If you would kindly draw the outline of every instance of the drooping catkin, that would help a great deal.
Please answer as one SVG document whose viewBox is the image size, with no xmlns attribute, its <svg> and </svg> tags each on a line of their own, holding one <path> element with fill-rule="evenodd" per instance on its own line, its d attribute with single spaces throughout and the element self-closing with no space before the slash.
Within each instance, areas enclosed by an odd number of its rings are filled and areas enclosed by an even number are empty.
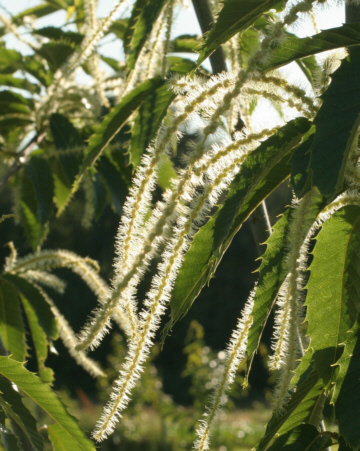
<svg viewBox="0 0 360 451">
<path fill-rule="evenodd" d="M 200 425 L 196 431 L 198 437 L 194 444 L 194 449 L 201 451 L 209 450 L 210 442 L 211 430 L 218 417 L 222 407 L 227 403 L 227 393 L 235 379 L 238 368 L 245 355 L 247 343 L 248 334 L 253 321 L 252 317 L 253 303 L 256 287 L 255 287 L 246 303 L 238 322 L 237 326 L 232 333 L 231 338 L 226 350 L 226 359 L 224 363 L 224 369 L 210 401 L 210 405 L 204 414 L 204 419 L 200 420 Z"/>
<path fill-rule="evenodd" d="M 228 78 L 217 77 L 212 82 L 198 92 L 198 96 L 191 96 L 183 106 L 180 113 L 171 119 L 171 124 L 167 126 L 163 125 L 158 134 L 153 146 L 143 158 L 142 163 L 134 179 L 134 185 L 130 192 L 123 209 L 125 213 L 122 217 L 116 239 L 115 282 L 111 295 L 104 305 L 94 311 L 84 327 L 81 336 L 81 342 L 78 348 L 96 347 L 110 326 L 109 320 L 111 313 L 117 304 L 123 292 L 139 273 L 141 274 L 147 261 L 144 254 L 138 251 L 145 246 L 149 252 L 153 246 L 147 243 L 143 227 L 144 217 L 148 210 L 152 191 L 155 185 L 157 174 L 157 168 L 163 154 L 171 151 L 168 147 L 177 132 L 180 125 L 193 113 L 198 109 L 220 90 L 227 89 L 231 84 Z M 136 308 L 133 296 L 134 286 L 130 290 L 130 296 L 126 296 L 132 304 L 128 303 L 129 310 L 135 312 Z M 153 237 L 151 241 L 162 234 L 163 228 L 155 226 L 159 232 L 151 233 Z M 201 154 L 202 149 L 198 149 L 197 155 Z M 141 260 L 137 257 L 141 255 Z M 135 318 L 135 313 L 131 314 Z"/>
<path fill-rule="evenodd" d="M 85 353 L 80 351 L 80 352 L 75 349 L 78 340 L 75 334 L 67 321 L 57 308 L 54 303 L 44 291 L 38 286 L 37 287 L 46 301 L 50 306 L 52 312 L 56 320 L 59 336 L 63 342 L 69 353 L 80 366 L 91 375 L 94 377 L 106 377 L 105 374 L 97 363 L 88 357 L 87 357 Z"/>
<path fill-rule="evenodd" d="M 310 192 L 305 195 L 300 201 L 295 201 L 295 205 L 291 221 L 288 240 L 289 246 L 286 262 L 287 270 L 288 274 L 280 290 L 277 301 L 277 311 L 275 316 L 274 339 L 272 347 L 275 353 L 269 358 L 269 365 L 272 370 L 280 370 L 280 375 L 274 392 L 273 401 L 273 406 L 275 413 L 283 406 L 288 394 L 290 383 L 299 353 L 297 335 L 299 332 L 299 326 L 302 319 L 300 302 L 303 285 L 303 272 L 306 261 L 301 253 L 301 248 L 309 230 L 317 216 L 319 209 L 319 204 L 322 198 L 318 193 L 317 189 L 313 188 Z"/>
<path fill-rule="evenodd" d="M 159 326 L 161 317 L 164 312 L 185 253 L 189 247 L 191 238 L 196 232 L 197 228 L 205 219 L 208 212 L 216 203 L 219 196 L 232 180 L 237 170 L 237 164 L 233 162 L 225 162 L 217 167 L 217 173 L 214 172 L 214 178 L 208 178 L 205 183 L 203 194 L 198 194 L 189 207 L 187 214 L 178 218 L 173 236 L 169 241 L 162 255 L 162 260 L 158 267 L 158 273 L 153 277 L 150 291 L 144 303 L 145 307 L 140 316 L 140 334 L 129 344 L 129 351 L 122 369 L 120 377 L 115 383 L 110 402 L 105 408 L 93 434 L 95 441 L 102 441 L 113 432 L 115 425 L 129 401 L 129 396 L 142 370 L 142 365 L 146 360 L 156 332 Z"/>
<path fill-rule="evenodd" d="M 37 274 L 38 279 L 41 275 L 38 271 L 46 270 L 50 270 L 61 267 L 65 267 L 71 269 L 75 274 L 79 275 L 82 279 L 89 287 L 97 297 L 100 303 L 104 303 L 109 294 L 109 288 L 105 281 L 98 275 L 99 269 L 97 262 L 89 258 L 84 258 L 80 257 L 74 253 L 66 250 L 46 250 L 34 254 L 30 254 L 14 261 L 14 259 L 7 259 L 4 268 L 5 272 L 23 275 L 31 278 L 31 275 Z M 113 313 L 116 321 L 120 328 L 126 332 L 129 337 L 133 336 L 134 331 L 126 315 L 116 307 Z M 44 283 L 44 276 L 42 280 Z"/>
</svg>

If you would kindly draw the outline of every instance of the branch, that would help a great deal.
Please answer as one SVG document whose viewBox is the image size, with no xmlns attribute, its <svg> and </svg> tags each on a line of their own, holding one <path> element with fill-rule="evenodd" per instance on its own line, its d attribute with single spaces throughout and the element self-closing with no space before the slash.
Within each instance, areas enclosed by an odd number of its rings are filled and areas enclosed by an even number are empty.
<svg viewBox="0 0 360 451">
<path fill-rule="evenodd" d="M 209 5 L 208 0 L 192 0 L 193 5 L 202 33 L 204 34 L 210 31 L 213 27 L 214 19 Z M 217 74 L 227 70 L 226 62 L 224 52 L 221 46 L 209 56 L 210 61 L 213 73 L 213 74 Z"/>
</svg>

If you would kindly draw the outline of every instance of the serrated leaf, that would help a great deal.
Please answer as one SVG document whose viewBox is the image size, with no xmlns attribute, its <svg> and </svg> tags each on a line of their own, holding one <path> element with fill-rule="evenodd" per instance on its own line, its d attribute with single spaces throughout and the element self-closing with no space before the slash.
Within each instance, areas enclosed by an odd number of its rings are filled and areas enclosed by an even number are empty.
<svg viewBox="0 0 360 451">
<path fill-rule="evenodd" d="M 245 30 L 251 26 L 260 16 L 274 7 L 280 1 L 276 0 L 256 0 L 252 1 L 234 0 L 224 0 L 223 7 L 218 16 L 213 28 L 206 36 L 205 42 L 200 49 L 200 54 L 197 63 L 198 66 L 208 57 L 221 45 L 225 43 L 236 34 Z"/>
<path fill-rule="evenodd" d="M 356 319 L 351 316 L 352 310 L 349 306 L 344 284 L 345 280 L 346 261 L 352 235 L 359 229 L 360 213 L 360 208 L 353 206 L 348 206 L 338 211 L 329 219 L 324 224 L 316 239 L 316 243 L 313 253 L 313 261 L 310 267 L 310 275 L 307 287 L 306 305 L 307 309 L 306 321 L 308 322 L 308 333 L 311 338 L 307 353 L 311 354 L 317 370 L 325 385 L 329 383 L 334 371 L 334 365 L 343 349 L 343 344 L 346 340 L 348 331 L 353 325 Z"/>
<path fill-rule="evenodd" d="M 65 451 L 69 450 L 74 451 L 80 451 L 81 449 L 75 440 L 71 437 L 62 433 L 62 428 L 57 424 L 53 424 L 47 428 L 48 435 L 50 440 L 53 447 L 53 451 Z"/>
<path fill-rule="evenodd" d="M 268 450 L 269 451 L 277 451 L 281 450 L 286 451 L 320 451 L 333 444 L 330 435 L 326 433 L 319 432 L 315 426 L 308 424 L 301 424 L 287 433 L 277 438 Z"/>
<path fill-rule="evenodd" d="M 286 404 L 283 411 L 273 416 L 267 425 L 265 434 L 259 444 L 255 449 L 257 451 L 265 451 L 275 436 L 280 436 L 287 433 L 296 427 L 307 421 L 311 417 L 314 406 L 323 392 L 323 385 L 316 371 L 312 371 L 311 373 L 304 377 L 304 380 L 297 387 L 295 392 L 293 392 L 289 400 Z"/>
<path fill-rule="evenodd" d="M 0 72 L 3 74 L 11 74 L 17 71 L 22 61 L 22 55 L 18 52 L 15 50 L 3 48 L 0 48 Z"/>
<path fill-rule="evenodd" d="M 19 89 L 25 90 L 30 92 L 39 94 L 40 92 L 40 87 L 35 84 L 30 82 L 25 78 L 18 78 L 11 75 L 0 74 L 0 85 L 2 85 L 8 87 L 13 87 Z"/>
<path fill-rule="evenodd" d="M 141 51 L 149 37 L 154 25 L 160 14 L 167 0 L 137 0 L 134 6 L 133 11 L 136 16 L 135 20 L 129 19 L 129 30 L 132 30 L 130 44 L 129 42 L 128 51 L 127 66 L 129 70 L 135 69 L 134 68 Z"/>
<path fill-rule="evenodd" d="M 29 115 L 33 107 L 33 103 L 31 99 L 27 99 L 20 94 L 7 90 L 2 90 L 4 91 L 0 91 L 0 115 L 15 114 Z"/>
<path fill-rule="evenodd" d="M 135 167 L 140 164 L 141 158 L 149 143 L 154 137 L 166 113 L 169 106 L 174 99 L 175 95 L 172 90 L 169 90 L 167 85 L 162 85 L 159 87 L 149 92 L 140 107 L 136 116 L 134 124 L 131 130 L 131 142 L 129 151 L 130 161 Z"/>
<path fill-rule="evenodd" d="M 40 379 L 30 372 L 25 369 L 21 364 L 6 357 L 0 357 L 0 374 L 10 381 L 16 384 L 21 391 L 32 400 L 47 414 L 58 424 L 64 437 L 69 436 L 76 442 L 80 450 L 85 451 L 95 451 L 94 445 L 84 434 L 78 425 L 76 419 L 69 414 L 61 401 L 47 384 L 43 383 Z"/>
<path fill-rule="evenodd" d="M 308 173 L 307 169 L 310 161 L 310 149 L 312 145 L 314 137 L 313 132 L 314 134 L 315 129 L 311 129 L 308 134 L 304 136 L 304 140 L 300 146 L 295 150 L 292 156 L 290 161 L 291 167 L 291 185 L 294 190 L 296 196 L 300 198 L 304 195 L 307 190 L 311 188 L 309 181 Z"/>
<path fill-rule="evenodd" d="M 359 449 L 360 445 L 360 430 L 358 421 L 353 419 L 360 419 L 360 381 L 359 377 L 360 371 L 360 328 L 357 322 L 352 330 L 348 332 L 349 336 L 345 344 L 344 351 L 337 364 L 339 367 L 339 371 L 334 381 L 335 385 L 332 401 L 335 405 L 335 415 L 339 428 L 339 432 L 344 438 L 347 444 L 354 449 Z"/>
<path fill-rule="evenodd" d="M 234 180 L 231 184 L 227 198 L 220 208 L 196 234 L 186 255 L 175 284 L 170 303 L 171 309 L 171 319 L 164 329 L 163 336 L 165 336 L 175 322 L 185 315 L 205 284 L 210 280 L 224 253 L 242 224 L 264 199 L 281 183 L 289 176 L 290 170 L 288 163 L 293 149 L 301 142 L 302 136 L 308 131 L 310 124 L 307 120 L 300 118 L 290 122 L 283 127 L 274 135 L 264 142 L 253 152 L 248 156 Z"/>
<path fill-rule="evenodd" d="M 316 128 L 314 139 L 311 149 L 311 157 L 308 171 L 312 173 L 312 184 L 318 187 L 323 196 L 331 196 L 342 190 L 344 174 L 348 156 L 355 140 L 360 123 L 360 49 L 354 48 L 347 59 L 343 61 L 340 67 L 332 76 L 331 84 L 322 97 L 323 103 L 314 121 Z"/>
<path fill-rule="evenodd" d="M 19 298 L 16 289 L 10 284 L 4 280 L 0 279 L 0 332 L 1 340 L 6 350 L 11 354 L 13 359 L 23 362 L 26 354 L 25 333 L 23 321 L 19 302 Z"/>
<path fill-rule="evenodd" d="M 137 109 L 151 91 L 158 88 L 164 84 L 164 81 L 158 78 L 150 79 L 144 82 L 124 97 L 120 103 L 112 109 L 110 113 L 104 118 L 101 125 L 96 130 L 90 139 L 88 148 L 85 154 L 81 168 L 73 186 L 72 193 L 73 195 L 78 188 L 84 173 L 88 168 L 92 166 L 104 150 L 124 125 L 128 119 Z"/>
<path fill-rule="evenodd" d="M 58 337 L 58 333 L 56 321 L 49 305 L 38 288 L 23 278 L 12 274 L 4 274 L 3 278 L 12 283 L 19 290 L 32 306 L 37 317 L 40 325 L 45 332 L 47 337 L 55 341 Z"/>
<path fill-rule="evenodd" d="M 287 32 L 286 37 L 271 53 L 268 59 L 260 64 L 259 67 L 262 71 L 267 71 L 276 69 L 296 60 L 326 51 L 340 48 L 360 45 L 360 23 L 353 24 L 345 24 L 340 27 L 329 29 L 309 37 L 300 38 Z"/>
<path fill-rule="evenodd" d="M 38 433 L 36 421 L 32 414 L 23 404 L 22 397 L 13 387 L 12 382 L 3 377 L 0 377 L 0 392 L 2 392 L 1 398 L 11 407 L 11 409 L 15 414 L 14 419 L 27 439 L 27 442 L 31 442 L 31 449 L 39 450 L 43 450 L 44 446 L 42 436 Z M 5 405 L 5 413 L 7 407 Z"/>
<path fill-rule="evenodd" d="M 40 28 L 33 31 L 34 34 L 42 36 L 55 41 L 60 41 L 71 43 L 78 45 L 81 44 L 84 37 L 82 34 L 76 32 L 70 31 L 65 31 L 60 28 L 50 26 L 46 27 Z"/>
<path fill-rule="evenodd" d="M 40 83 L 46 87 L 50 86 L 53 79 L 53 75 L 51 71 L 46 67 L 43 61 L 33 55 L 31 57 L 27 56 L 23 58 L 23 63 L 21 68 L 37 79 Z"/>
<path fill-rule="evenodd" d="M 64 151 L 80 148 L 84 145 L 84 143 L 79 131 L 74 126 L 66 117 L 58 113 L 53 113 L 50 117 L 49 123 L 52 136 L 53 137 L 55 146 L 57 150 Z M 83 154 L 80 152 L 61 152 L 58 157 L 66 176 L 69 187 L 73 184 L 75 178 L 79 171 Z"/>
<path fill-rule="evenodd" d="M 252 360 L 258 348 L 263 331 L 277 294 L 286 276 L 286 265 L 284 257 L 287 243 L 284 237 L 286 237 L 288 232 L 289 222 L 291 215 L 291 210 L 289 207 L 282 216 L 276 223 L 273 229 L 273 233 L 266 242 L 267 247 L 261 258 L 261 264 L 258 270 L 259 276 L 254 299 L 254 306 L 252 315 L 253 321 L 252 325 L 249 331 L 247 347 L 247 352 L 250 359 L 247 370 L 248 375 L 251 367 Z"/>
<path fill-rule="evenodd" d="M 54 186 L 51 171 L 48 162 L 40 156 L 32 156 L 27 163 L 24 168 L 33 186 L 37 205 L 37 215 L 39 223 L 44 225 L 49 221 L 53 214 L 53 206 Z"/>
<path fill-rule="evenodd" d="M 65 41 L 51 41 L 44 44 L 39 48 L 36 49 L 36 53 L 43 57 L 48 63 L 53 72 L 61 68 L 61 67 L 73 52 L 75 51 L 76 47 L 75 45 Z"/>
<path fill-rule="evenodd" d="M 45 366 L 45 362 L 47 358 L 48 354 L 48 342 L 47 337 L 42 327 L 40 326 L 37 315 L 33 307 L 29 301 L 22 295 L 20 295 L 27 320 L 29 327 L 37 361 L 38 375 L 44 382 L 51 383 L 53 380 L 54 373 L 52 369 Z"/>
</svg>

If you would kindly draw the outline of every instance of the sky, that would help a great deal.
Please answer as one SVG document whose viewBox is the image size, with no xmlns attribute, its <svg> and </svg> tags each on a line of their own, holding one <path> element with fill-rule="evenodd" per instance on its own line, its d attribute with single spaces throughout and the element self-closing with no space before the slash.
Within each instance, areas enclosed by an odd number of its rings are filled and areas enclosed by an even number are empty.
<svg viewBox="0 0 360 451">
<path fill-rule="evenodd" d="M 316 29 L 314 26 L 314 22 L 308 14 L 305 18 L 301 17 L 290 31 L 301 37 L 308 36 L 325 29 L 341 26 L 345 20 L 344 5 L 337 0 L 330 0 L 324 5 L 318 5 L 314 10 L 316 18 Z M 190 1 L 188 1 L 189 7 L 176 8 L 175 19 L 172 34 L 173 38 L 179 35 L 188 34 L 200 34 L 200 28 Z M 254 115 L 254 131 L 266 127 L 270 128 L 278 124 L 279 118 L 277 114 L 267 101 L 260 101 Z M 12 15 L 41 3 L 41 0 L 0 0 L 0 14 L 6 14 L 5 10 Z M 309 89 L 309 85 L 300 70 L 295 63 L 293 63 L 282 70 L 282 75 L 287 78 L 290 82 L 299 85 L 305 89 Z M 118 39 L 115 43 L 111 35 L 104 38 L 101 44 L 101 52 L 106 56 L 123 59 L 123 52 Z M 63 10 L 40 19 L 37 22 L 38 28 L 51 25 L 57 25 L 65 22 L 66 13 Z M 98 0 L 98 17 L 105 17 L 111 10 L 115 2 L 114 0 Z M 19 44 L 15 38 L 7 37 L 7 45 L 10 49 L 14 47 L 23 52 L 29 52 L 29 49 L 24 45 Z M 128 0 L 124 2 L 125 4 L 125 14 L 130 12 L 133 0 Z M 285 119 L 290 120 L 293 116 L 293 111 L 286 111 Z M 205 62 L 205 66 L 210 69 L 209 62 Z M 82 76 L 81 82 L 86 82 L 85 76 Z M 187 53 L 186 57 L 190 57 Z"/>
</svg>

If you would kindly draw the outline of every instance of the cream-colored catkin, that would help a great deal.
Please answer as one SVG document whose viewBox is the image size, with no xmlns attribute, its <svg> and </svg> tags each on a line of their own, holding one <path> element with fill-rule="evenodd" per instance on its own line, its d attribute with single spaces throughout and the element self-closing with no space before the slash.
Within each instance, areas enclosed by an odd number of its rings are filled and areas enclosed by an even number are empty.
<svg viewBox="0 0 360 451">
<path fill-rule="evenodd" d="M 171 125 L 162 127 L 154 144 L 154 148 L 150 148 L 148 153 L 143 157 L 142 164 L 135 178 L 134 185 L 124 207 L 124 214 L 121 220 L 116 240 L 116 253 L 115 266 L 116 272 L 114 289 L 104 305 L 94 311 L 84 327 L 81 336 L 81 342 L 78 349 L 94 348 L 99 345 L 104 335 L 110 327 L 109 319 L 113 310 L 118 303 L 123 292 L 138 273 L 143 271 L 143 258 L 139 259 L 136 255 L 145 255 L 138 252 L 138 247 L 142 248 L 146 239 L 143 234 L 144 230 L 142 225 L 151 199 L 151 193 L 155 185 L 157 174 L 157 168 L 164 153 L 169 152 L 168 148 L 180 125 L 185 121 L 211 97 L 220 90 L 226 89 L 231 86 L 231 80 L 221 77 L 217 77 L 194 97 L 183 107 L 183 111 L 173 118 Z M 152 240 L 161 235 L 163 230 L 161 226 L 156 228 L 160 233 L 154 232 Z M 135 302 L 131 301 L 130 309 L 136 310 Z M 145 244 L 145 248 L 150 250 L 152 245 Z"/>
<path fill-rule="evenodd" d="M 59 336 L 68 350 L 71 357 L 73 357 L 77 364 L 94 377 L 106 377 L 105 374 L 97 363 L 91 359 L 87 357 L 85 353 L 80 351 L 76 351 L 77 338 L 67 321 L 59 311 L 54 303 L 42 289 L 38 286 L 37 286 L 45 300 L 50 306 L 52 312 L 55 318 L 57 324 Z"/>
<path fill-rule="evenodd" d="M 198 194 L 189 207 L 188 214 L 178 218 L 173 237 L 169 241 L 162 255 L 162 260 L 158 267 L 158 274 L 153 277 L 150 291 L 147 296 L 145 303 L 145 309 L 141 313 L 141 325 L 140 332 L 136 339 L 130 343 L 128 354 L 119 379 L 115 383 L 111 400 L 105 408 L 93 434 L 95 441 L 102 441 L 113 432 L 116 423 L 121 415 L 121 411 L 125 409 L 129 401 L 129 396 L 142 370 L 142 366 L 146 360 L 156 332 L 160 324 L 160 319 L 164 312 L 184 256 L 189 246 L 190 242 L 198 227 L 205 219 L 209 211 L 216 203 L 219 196 L 230 183 L 238 169 L 236 162 L 232 161 L 218 166 L 216 175 L 211 179 L 206 180 L 203 194 Z"/>
<path fill-rule="evenodd" d="M 105 301 L 109 294 L 109 288 L 104 280 L 98 275 L 99 267 L 96 261 L 88 258 L 83 258 L 69 251 L 61 250 L 46 250 L 35 254 L 31 254 L 18 260 L 14 263 L 11 261 L 7 260 L 4 269 L 5 272 L 22 275 L 26 275 L 29 271 L 50 270 L 61 267 L 65 267 L 70 269 L 75 273 L 81 277 L 97 297 L 100 303 Z M 116 308 L 113 312 L 114 318 L 121 329 L 125 331 L 130 338 L 134 334 L 134 330 L 125 313 Z"/>
<path fill-rule="evenodd" d="M 272 370 L 280 370 L 279 378 L 274 392 L 273 401 L 274 412 L 278 412 L 284 404 L 287 398 L 291 380 L 296 364 L 296 360 L 299 355 L 298 341 L 299 325 L 302 320 L 300 300 L 303 287 L 303 273 L 306 263 L 306 258 L 301 252 L 302 245 L 317 215 L 321 199 L 316 188 L 314 188 L 299 201 L 295 201 L 295 205 L 290 226 L 288 242 L 289 244 L 288 254 L 286 258 L 286 265 L 288 274 L 279 292 L 277 303 L 277 311 L 275 316 L 274 339 L 272 347 L 275 353 L 269 358 L 269 365 Z"/>
<path fill-rule="evenodd" d="M 203 451 L 210 449 L 210 442 L 211 430 L 218 417 L 222 407 L 227 403 L 227 394 L 236 377 L 236 373 L 241 362 L 245 356 L 248 334 L 253 321 L 252 314 L 256 286 L 246 303 L 237 325 L 233 332 L 229 343 L 226 350 L 226 359 L 224 363 L 224 370 L 220 377 L 211 400 L 210 405 L 204 414 L 204 419 L 200 420 L 200 425 L 197 430 L 197 439 L 194 444 L 194 450 Z"/>
</svg>

